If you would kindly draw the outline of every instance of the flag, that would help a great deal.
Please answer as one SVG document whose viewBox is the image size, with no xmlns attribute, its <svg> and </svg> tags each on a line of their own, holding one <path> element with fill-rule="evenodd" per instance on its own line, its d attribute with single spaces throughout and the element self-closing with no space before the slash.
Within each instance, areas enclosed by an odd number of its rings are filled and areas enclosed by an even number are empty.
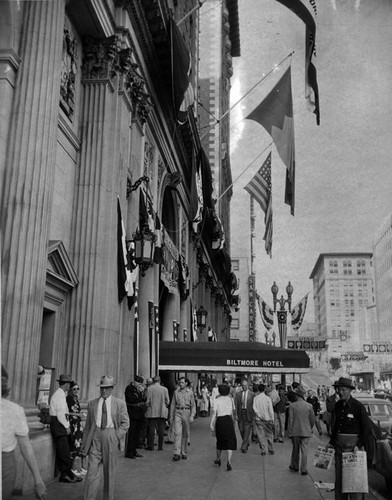
<svg viewBox="0 0 392 500">
<path fill-rule="evenodd" d="M 135 291 L 134 314 L 134 340 L 133 344 L 134 350 L 134 375 L 137 375 L 139 372 L 139 324 L 138 301 L 138 291 L 137 287 Z"/>
<path fill-rule="evenodd" d="M 191 342 L 193 342 L 197 341 L 197 319 L 196 310 L 191 304 Z"/>
<path fill-rule="evenodd" d="M 269 330 L 273 327 L 274 321 L 274 312 L 272 308 L 257 294 L 257 298 L 261 317 L 264 325 L 267 330 Z"/>
<path fill-rule="evenodd" d="M 292 318 L 291 320 L 292 330 L 297 331 L 301 326 L 305 315 L 307 303 L 309 292 L 308 292 L 304 298 L 292 309 L 291 314 Z"/>
<path fill-rule="evenodd" d="M 305 97 L 308 103 L 308 107 L 313 111 L 316 116 L 317 125 L 320 125 L 319 91 L 318 92 L 317 71 L 313 61 L 312 63 L 312 56 L 316 54 L 315 44 L 316 36 L 316 28 L 315 17 L 317 14 L 316 0 L 304 0 L 304 4 L 301 0 L 276 0 L 290 9 L 293 12 L 305 23 L 306 27 L 305 50 Z M 307 2 L 309 5 L 309 10 L 306 4 Z"/>
<path fill-rule="evenodd" d="M 273 232 L 272 209 L 271 170 L 271 151 L 262 166 L 256 174 L 244 188 L 260 205 L 265 214 L 264 220 L 265 224 L 265 234 L 264 232 L 265 247 L 267 254 L 272 257 L 272 240 Z"/>
<path fill-rule="evenodd" d="M 160 338 L 159 319 L 159 307 L 158 305 L 154 305 L 154 310 L 155 332 L 155 374 L 159 374 L 159 342 Z"/>
<path fill-rule="evenodd" d="M 126 270 L 127 262 L 126 237 L 124 226 L 122 218 L 120 201 L 118 196 L 117 203 L 117 213 L 118 217 L 117 230 L 117 259 L 118 281 L 118 300 L 120 304 L 127 294 L 126 288 L 127 278 L 127 268 Z"/>
<path fill-rule="evenodd" d="M 188 78 L 191 63 L 189 51 L 187 47 L 181 32 L 173 18 L 170 16 L 171 57 L 172 85 L 173 101 L 176 115 L 178 113 L 183 102 L 185 94 L 189 88 L 189 76 Z"/>
<path fill-rule="evenodd" d="M 287 336 L 287 311 L 281 311 L 281 310 L 277 312 L 278 326 L 280 342 L 280 347 L 285 348 Z"/>
<path fill-rule="evenodd" d="M 136 288 L 138 280 L 139 274 L 139 268 L 136 263 L 134 259 L 135 249 L 135 244 L 133 241 L 128 244 L 127 259 L 127 264 L 126 268 L 127 280 L 125 288 L 126 288 L 128 306 L 129 310 L 131 310 L 135 301 L 136 293 Z"/>
<path fill-rule="evenodd" d="M 291 208 L 291 214 L 294 215 L 295 193 L 295 155 L 293 107 L 291 87 L 291 67 L 289 67 L 278 82 L 267 96 L 246 118 L 254 120 L 261 124 L 271 136 L 275 144 L 279 155 L 286 167 L 286 176 L 285 201 Z"/>
</svg>

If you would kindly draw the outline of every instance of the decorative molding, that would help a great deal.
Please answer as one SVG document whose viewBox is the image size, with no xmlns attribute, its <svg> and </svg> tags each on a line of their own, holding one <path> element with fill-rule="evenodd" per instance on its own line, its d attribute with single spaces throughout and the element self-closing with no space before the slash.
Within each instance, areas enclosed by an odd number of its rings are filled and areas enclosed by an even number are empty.
<svg viewBox="0 0 392 500">
<path fill-rule="evenodd" d="M 104 39 L 97 39 L 89 37 L 85 37 L 84 50 L 84 58 L 82 68 L 82 79 L 95 81 L 110 80 L 115 73 L 118 66 L 118 52 L 119 54 L 118 40 L 116 36 L 112 36 Z"/>
<path fill-rule="evenodd" d="M 76 38 L 73 33 L 71 26 L 67 23 L 64 27 L 62 63 L 60 86 L 60 106 L 71 121 L 72 121 L 75 109 L 76 78 L 77 74 L 78 44 Z"/>
<path fill-rule="evenodd" d="M 10 49 L 0 49 L 0 63 L 6 63 L 11 65 L 12 69 L 16 72 L 19 70 L 21 59 L 17 53 L 14 50 Z"/>
</svg>

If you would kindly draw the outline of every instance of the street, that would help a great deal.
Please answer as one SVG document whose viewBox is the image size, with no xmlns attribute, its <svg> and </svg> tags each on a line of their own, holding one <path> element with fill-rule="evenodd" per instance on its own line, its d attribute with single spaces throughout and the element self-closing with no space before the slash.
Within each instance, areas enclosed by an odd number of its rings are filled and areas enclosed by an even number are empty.
<svg viewBox="0 0 392 500">
<path fill-rule="evenodd" d="M 311 466 L 315 450 L 318 445 L 327 443 L 329 439 L 325 431 L 321 437 L 314 435 L 311 440 L 308 457 L 309 476 L 304 476 L 290 472 L 288 468 L 291 450 L 291 442 L 287 438 L 283 444 L 275 443 L 275 456 L 268 455 L 261 457 L 258 445 L 252 443 L 247 455 L 234 451 L 232 463 L 234 469 L 227 473 L 224 451 L 222 458 L 222 467 L 212 464 L 215 457 L 215 439 L 211 437 L 209 430 L 210 419 L 198 417 L 192 426 L 188 459 L 176 463 L 172 462 L 172 446 L 166 443 L 162 452 L 141 450 L 142 459 L 130 460 L 120 456 L 118 462 L 116 488 L 116 499 L 123 500 L 130 498 L 134 500 L 214 500 L 233 499 L 262 500 L 306 500 L 315 499 L 334 500 L 334 493 L 325 489 L 319 490 L 314 486 L 314 482 L 330 483 L 334 481 L 334 470 L 324 471 Z M 48 486 L 48 500 L 82 500 L 83 482 L 75 484 L 66 484 L 55 481 Z M 382 500 L 387 498 L 383 478 L 373 471 L 369 471 L 370 485 L 378 490 L 366 495 L 366 500 Z M 23 496 L 23 500 L 34 500 L 34 495 Z M 237 431 L 237 445 L 241 442 Z M 97 500 L 103 500 L 101 491 Z"/>
</svg>

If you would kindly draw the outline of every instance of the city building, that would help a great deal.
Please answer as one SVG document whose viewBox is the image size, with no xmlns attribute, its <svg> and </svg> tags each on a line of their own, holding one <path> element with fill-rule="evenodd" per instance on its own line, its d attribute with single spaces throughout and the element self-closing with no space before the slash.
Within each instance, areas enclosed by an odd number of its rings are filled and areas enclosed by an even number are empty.
<svg viewBox="0 0 392 500">
<path fill-rule="evenodd" d="M 390 340 L 392 332 L 392 215 L 389 215 L 382 223 L 378 229 L 375 236 L 373 250 L 374 262 L 375 292 L 377 308 L 377 319 L 379 340 Z"/>
<path fill-rule="evenodd" d="M 13 399 L 24 406 L 31 428 L 34 447 L 39 451 L 41 472 L 47 482 L 53 478 L 54 452 L 50 432 L 39 421 L 39 407 L 47 405 L 60 373 L 70 373 L 80 386 L 82 404 L 98 394 L 97 384 L 103 374 L 111 374 L 116 380 L 115 392 L 119 397 L 137 372 L 147 378 L 159 371 L 159 341 L 185 341 L 206 340 L 206 330 L 197 329 L 197 311 L 204 310 L 218 341 L 228 339 L 235 279 L 231 271 L 229 239 L 223 241 L 222 234 L 228 234 L 230 192 L 215 209 L 215 200 L 230 183 L 230 163 L 226 153 L 214 167 L 214 182 L 209 161 L 210 150 L 204 150 L 198 115 L 198 78 L 203 62 L 199 56 L 200 3 L 195 0 L 179 2 L 172 0 L 66 0 L 35 2 L 15 2 L 11 0 L 0 2 L 0 96 L 1 106 L 0 163 L 2 252 L 1 272 L 2 360 L 9 372 Z M 230 57 L 239 53 L 237 0 L 226 0 L 215 6 L 221 9 L 221 65 L 227 67 L 219 96 L 224 110 L 229 101 Z M 18 478 L 18 490 L 28 489 L 27 475 Z M 174 382 L 175 373 L 165 374 L 167 386 Z M 227 140 L 228 128 L 215 143 Z"/>
<path fill-rule="evenodd" d="M 363 309 L 374 303 L 374 283 L 372 259 L 372 253 L 324 253 L 319 256 L 309 278 L 313 280 L 313 294 L 317 335 L 326 338 L 328 346 L 328 354 L 330 358 L 339 357 L 344 352 L 361 350 L 358 327 L 358 321 Z"/>
</svg>

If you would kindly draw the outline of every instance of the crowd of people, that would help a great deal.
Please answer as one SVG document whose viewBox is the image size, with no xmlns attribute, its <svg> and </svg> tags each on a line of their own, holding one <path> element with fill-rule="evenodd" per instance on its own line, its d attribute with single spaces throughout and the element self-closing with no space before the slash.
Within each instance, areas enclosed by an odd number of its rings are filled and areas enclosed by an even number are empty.
<svg viewBox="0 0 392 500">
<path fill-rule="evenodd" d="M 114 496 L 116 461 L 121 450 L 128 459 L 142 459 L 141 450 L 154 451 L 157 441 L 157 451 L 162 451 L 164 442 L 173 446 L 173 461 L 187 460 L 191 435 L 191 424 L 195 418 L 210 416 L 210 429 L 216 440 L 216 457 L 212 464 L 221 467 L 223 451 L 227 454 L 226 470 L 231 472 L 233 452 L 237 449 L 236 425 L 241 437 L 239 446 L 240 453 L 247 453 L 251 442 L 258 444 L 261 456 L 275 454 L 275 443 L 283 443 L 285 438 L 291 440 L 292 449 L 288 467 L 293 473 L 308 474 L 308 445 L 313 433 L 322 434 L 320 398 L 325 399 L 327 415 L 326 424 L 331 436 L 329 445 L 336 449 L 336 478 L 335 499 L 362 499 L 362 493 L 342 494 L 342 452 L 363 449 L 369 428 L 368 417 L 362 404 L 351 396 L 354 386 L 350 379 L 341 377 L 332 387 L 331 391 L 322 392 L 305 389 L 300 383 L 294 382 L 288 387 L 278 384 L 271 386 L 243 377 L 232 382 L 225 378 L 219 386 L 216 380 L 200 380 L 196 387 L 185 377 L 180 377 L 170 399 L 168 389 L 163 385 L 159 376 L 146 379 L 138 375 L 125 389 L 125 400 L 112 395 L 115 384 L 113 377 L 104 375 L 98 384 L 100 396 L 89 402 L 86 414 L 81 409 L 79 398 L 79 385 L 69 374 L 61 374 L 57 381 L 59 386 L 50 399 L 50 426 L 56 451 L 56 464 L 60 482 L 75 483 L 84 480 L 84 500 L 92 500 L 97 497 L 101 472 L 103 470 L 104 500 L 112 500 Z M 8 401 L 8 376 L 2 367 L 2 421 L 10 422 L 7 430 L 2 424 L 3 498 L 11 498 L 16 475 L 15 450 L 18 443 L 32 473 L 38 498 L 45 498 L 46 492 L 28 437 L 28 429 L 23 409 Z"/>
</svg>

